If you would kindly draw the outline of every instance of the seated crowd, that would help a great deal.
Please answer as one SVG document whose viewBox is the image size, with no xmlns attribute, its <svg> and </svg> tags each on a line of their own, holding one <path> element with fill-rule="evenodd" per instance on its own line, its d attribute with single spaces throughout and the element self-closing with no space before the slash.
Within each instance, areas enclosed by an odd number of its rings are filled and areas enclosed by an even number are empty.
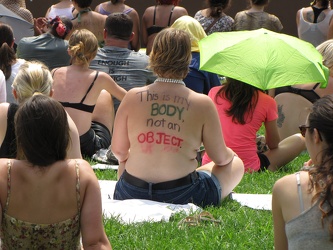
<svg viewBox="0 0 333 250">
<path fill-rule="evenodd" d="M 117 182 L 113 198 L 118 200 L 143 199 L 178 204 L 194 203 L 199 206 L 218 206 L 240 182 L 245 172 L 276 171 L 307 149 L 310 156 L 309 170 L 285 177 L 276 182 L 273 189 L 273 212 L 276 249 L 285 249 L 288 244 L 295 245 L 299 239 L 295 237 L 295 230 L 301 230 L 303 210 L 314 214 L 309 220 L 318 226 L 314 233 L 319 236 L 312 246 L 323 244 L 330 246 L 329 238 L 333 238 L 332 221 L 333 202 L 331 172 L 331 134 L 333 107 L 332 88 L 333 40 L 326 40 L 317 47 L 330 73 L 327 89 L 317 89 L 318 83 L 304 84 L 265 92 L 246 83 L 229 77 L 221 85 L 221 76 L 200 70 L 200 54 L 199 41 L 214 32 L 250 29 L 246 22 L 264 15 L 267 26 L 281 33 L 283 27 L 278 18 L 263 11 L 268 4 L 267 0 L 251 0 L 251 9 L 237 13 L 235 20 L 224 13 L 229 5 L 229 0 L 206 0 L 207 8 L 197 12 L 194 18 L 189 16 L 186 9 L 179 6 L 179 0 L 156 0 L 156 6 L 148 7 L 143 15 L 141 35 L 137 11 L 124 4 L 125 0 L 114 0 L 98 5 L 95 10 L 91 9 L 92 0 L 62 0 L 48 9 L 45 17 L 34 19 L 35 36 L 22 38 L 15 47 L 14 32 L 9 24 L 0 23 L 0 167 L 0 174 L 1 246 L 7 250 L 32 246 L 39 249 L 93 249 L 112 249 L 103 228 L 101 196 L 98 181 L 90 165 L 84 158 L 102 154 L 109 163 L 114 157 L 119 165 Z M 258 148 L 257 139 L 260 129 L 264 129 L 265 149 Z M 140 34 L 147 51 L 141 53 Z M 197 155 L 204 147 L 202 163 Z M 287 188 L 296 184 L 298 188 L 292 192 Z M 316 99 L 306 98 L 311 93 Z M 295 107 L 291 114 L 289 105 Z M 66 17 L 56 13 L 66 13 Z"/>
</svg>

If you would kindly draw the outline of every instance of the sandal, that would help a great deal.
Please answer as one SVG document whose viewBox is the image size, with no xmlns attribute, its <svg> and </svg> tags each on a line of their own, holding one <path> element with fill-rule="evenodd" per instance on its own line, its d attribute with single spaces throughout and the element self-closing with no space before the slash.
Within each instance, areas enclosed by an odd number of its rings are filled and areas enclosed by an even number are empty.
<svg viewBox="0 0 333 250">
<path fill-rule="evenodd" d="M 199 214 L 194 216 L 188 216 L 182 219 L 178 224 L 178 228 L 182 228 L 185 226 L 196 226 L 201 225 L 199 224 L 206 221 L 215 223 L 216 224 L 223 222 L 220 220 L 216 220 L 211 213 L 207 212 L 208 211 L 204 211 Z"/>
</svg>

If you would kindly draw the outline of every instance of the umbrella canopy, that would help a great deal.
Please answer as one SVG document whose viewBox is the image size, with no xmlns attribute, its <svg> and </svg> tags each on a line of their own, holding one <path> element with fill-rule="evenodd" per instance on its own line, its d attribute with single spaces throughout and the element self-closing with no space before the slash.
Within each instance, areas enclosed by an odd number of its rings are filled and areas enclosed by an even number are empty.
<svg viewBox="0 0 333 250">
<path fill-rule="evenodd" d="M 29 37 L 34 35 L 34 29 L 33 24 L 32 24 L 28 22 L 18 15 L 4 6 L 4 5 L 0 4 L 0 22 L 5 23 L 11 26 L 13 30 L 15 41 L 15 43 L 17 43 L 24 37 Z"/>
<path fill-rule="evenodd" d="M 264 90 L 285 86 L 298 84 L 320 82 L 322 88 L 326 87 L 329 75 L 329 70 L 322 63 L 322 56 L 313 45 L 309 43 L 292 36 L 274 32 L 264 29 L 248 31 L 219 32 L 212 34 L 199 42 L 200 52 L 200 69 L 236 79 Z"/>
</svg>

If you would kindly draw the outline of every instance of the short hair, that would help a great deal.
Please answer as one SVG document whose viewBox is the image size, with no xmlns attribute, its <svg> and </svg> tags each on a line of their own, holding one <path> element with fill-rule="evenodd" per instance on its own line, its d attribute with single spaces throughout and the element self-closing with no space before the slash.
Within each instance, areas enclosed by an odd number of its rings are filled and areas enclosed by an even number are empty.
<svg viewBox="0 0 333 250">
<path fill-rule="evenodd" d="M 35 166 L 44 167 L 66 158 L 66 154 L 69 143 L 69 128 L 66 111 L 59 102 L 47 96 L 38 94 L 40 95 L 35 95 L 21 105 L 15 115 L 15 129 L 17 144 L 17 159 L 26 159 Z"/>
<path fill-rule="evenodd" d="M 175 78 L 179 79 L 180 78 L 184 79 L 189 71 L 189 64 L 191 60 L 191 43 L 189 34 L 185 31 L 172 28 L 166 28 L 159 32 L 155 37 L 150 56 L 149 67 L 153 70 L 156 75 L 160 77 Z"/>
<path fill-rule="evenodd" d="M 92 2 L 92 0 L 71 0 L 76 3 L 77 3 L 80 8 L 87 8 L 91 6 Z"/>
<path fill-rule="evenodd" d="M 14 41 L 14 37 L 12 27 L 4 23 L 0 23 L 0 70 L 2 70 L 5 76 L 6 80 L 11 76 L 12 68 L 12 62 L 16 60 L 16 55 L 14 50 L 11 46 Z"/>
<path fill-rule="evenodd" d="M 52 89 L 53 79 L 48 67 L 41 62 L 37 61 L 27 61 L 21 65 L 17 74 L 13 82 L 12 86 L 15 90 L 17 94 L 18 102 L 20 103 L 31 97 L 36 92 L 46 95 L 50 95 Z"/>
<path fill-rule="evenodd" d="M 70 54 L 72 58 L 77 64 L 82 65 L 89 64 L 90 61 L 96 56 L 98 48 L 98 41 L 95 35 L 90 31 L 86 29 L 82 29 L 78 30 L 75 30 L 70 37 L 69 42 L 69 47 L 68 47 Z"/>
<path fill-rule="evenodd" d="M 128 15 L 123 13 L 111 13 L 106 19 L 105 23 L 105 27 L 104 27 L 107 33 L 107 36 L 110 37 L 122 40 L 129 41 L 130 38 L 132 33 L 133 27 L 133 22 L 132 18 Z"/>
<path fill-rule="evenodd" d="M 264 6 L 264 5 L 268 4 L 269 0 L 251 0 L 252 4 L 260 6 Z"/>
<path fill-rule="evenodd" d="M 322 56 L 323 63 L 326 67 L 330 68 L 333 67 L 333 39 L 329 39 L 317 46 L 316 48 L 320 53 Z"/>
</svg>

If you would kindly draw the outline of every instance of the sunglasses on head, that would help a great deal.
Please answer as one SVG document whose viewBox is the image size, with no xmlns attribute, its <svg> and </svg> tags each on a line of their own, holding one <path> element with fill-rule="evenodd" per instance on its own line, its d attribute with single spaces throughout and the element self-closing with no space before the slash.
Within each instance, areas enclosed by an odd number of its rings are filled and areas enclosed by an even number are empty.
<svg viewBox="0 0 333 250">
<path fill-rule="evenodd" d="M 305 125 L 300 125 L 299 128 L 300 132 L 303 137 L 305 137 L 306 131 L 309 127 L 310 128 L 309 126 Z"/>
</svg>

